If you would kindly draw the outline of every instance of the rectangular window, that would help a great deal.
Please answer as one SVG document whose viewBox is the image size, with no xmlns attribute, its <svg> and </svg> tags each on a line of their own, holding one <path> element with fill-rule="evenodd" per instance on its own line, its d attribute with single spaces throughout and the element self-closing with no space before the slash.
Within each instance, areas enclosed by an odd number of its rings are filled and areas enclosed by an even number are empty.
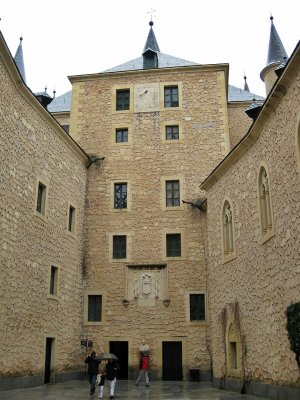
<svg viewBox="0 0 300 400">
<path fill-rule="evenodd" d="M 180 206 L 180 185 L 179 180 L 172 180 L 170 181 L 166 181 L 166 207 L 169 207 Z"/>
<path fill-rule="evenodd" d="M 114 208 L 117 209 L 126 209 L 127 207 L 127 183 L 115 183 L 114 186 Z"/>
<path fill-rule="evenodd" d="M 41 182 L 38 183 L 37 196 L 36 211 L 41 214 L 44 215 L 45 215 L 45 211 L 46 195 L 46 186 Z"/>
<path fill-rule="evenodd" d="M 167 234 L 166 237 L 166 249 L 167 257 L 181 257 L 181 234 Z"/>
<path fill-rule="evenodd" d="M 123 128 L 119 129 L 116 129 L 116 143 L 121 143 L 128 142 L 128 128 Z"/>
<path fill-rule="evenodd" d="M 58 279 L 58 268 L 54 266 L 51 266 L 50 277 L 50 294 L 55 296 L 57 295 Z"/>
<path fill-rule="evenodd" d="M 68 231 L 74 233 L 75 231 L 75 213 L 76 209 L 72 206 L 70 204 L 69 210 L 68 227 Z"/>
<path fill-rule="evenodd" d="M 88 295 L 88 322 L 101 322 L 102 316 L 102 295 Z"/>
<path fill-rule="evenodd" d="M 190 294 L 190 302 L 189 300 L 190 306 L 190 321 L 204 321 L 205 319 L 205 295 L 203 294 Z"/>
<path fill-rule="evenodd" d="M 121 89 L 116 91 L 116 109 L 117 111 L 128 110 L 130 109 L 130 90 L 128 89 Z"/>
<path fill-rule="evenodd" d="M 177 125 L 167 125 L 166 128 L 166 140 L 178 140 L 179 138 L 179 126 Z"/>
<path fill-rule="evenodd" d="M 164 106 L 165 108 L 174 107 L 178 107 L 179 105 L 178 87 L 177 85 L 175 86 L 165 86 L 164 89 Z"/>
<path fill-rule="evenodd" d="M 126 257 L 126 235 L 117 235 L 113 236 L 113 259 L 125 259 Z"/>
</svg>

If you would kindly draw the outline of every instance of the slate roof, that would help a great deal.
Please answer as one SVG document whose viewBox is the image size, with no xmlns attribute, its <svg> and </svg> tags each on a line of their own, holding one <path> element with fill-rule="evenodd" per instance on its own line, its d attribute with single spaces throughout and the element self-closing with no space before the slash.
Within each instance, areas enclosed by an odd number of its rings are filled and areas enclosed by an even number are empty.
<svg viewBox="0 0 300 400">
<path fill-rule="evenodd" d="M 177 67 L 181 66 L 198 65 L 198 63 L 179 58 L 159 52 L 157 53 L 158 61 L 158 68 Z M 123 71 L 142 70 L 143 68 L 143 58 L 142 56 L 135 59 L 129 61 L 125 63 L 106 70 L 103 72 L 119 72 Z"/>
<path fill-rule="evenodd" d="M 149 31 L 145 46 L 144 47 L 143 54 L 148 50 L 150 50 L 158 53 L 160 51 L 154 32 L 152 26 L 153 26 L 153 22 L 151 20 L 149 24 L 151 27 Z"/>
<path fill-rule="evenodd" d="M 259 100 L 265 100 L 265 98 L 263 97 L 250 92 L 251 91 L 246 91 L 240 88 L 230 85 L 228 85 L 228 101 L 231 102 L 236 102 L 249 101 L 254 99 Z"/>
<path fill-rule="evenodd" d="M 273 17 L 271 16 L 270 18 L 271 22 L 271 26 L 269 44 L 267 60 L 267 66 L 273 63 L 284 61 L 283 60 L 285 56 L 287 59 L 287 54 L 273 22 Z"/>
<path fill-rule="evenodd" d="M 20 41 L 20 42 L 15 55 L 14 60 L 16 64 L 22 78 L 25 84 L 26 84 L 26 79 L 24 62 L 23 55 L 22 42 L 23 38 L 21 36 Z"/>
<path fill-rule="evenodd" d="M 71 100 L 72 92 L 71 90 L 60 96 L 56 97 L 55 97 L 48 107 L 47 106 L 48 111 L 53 113 L 58 112 L 70 112 L 71 110 Z"/>
<path fill-rule="evenodd" d="M 157 68 L 167 68 L 199 65 L 199 63 L 194 62 L 179 58 L 160 52 L 160 50 L 152 28 L 153 22 L 149 22 L 150 28 L 144 49 L 143 54 L 149 50 L 155 52 L 157 56 L 158 64 Z M 239 89 L 233 86 L 229 85 L 228 90 L 228 101 L 232 101 L 236 102 L 241 101 L 247 101 L 255 99 L 264 99 L 263 97 L 255 95 L 248 90 Z M 143 70 L 144 66 L 144 62 L 143 56 L 139 57 L 104 71 L 104 73 L 110 73 L 130 71 Z M 48 107 L 49 112 L 64 112 L 70 111 L 71 105 L 71 91 L 70 91 L 54 99 Z"/>
</svg>

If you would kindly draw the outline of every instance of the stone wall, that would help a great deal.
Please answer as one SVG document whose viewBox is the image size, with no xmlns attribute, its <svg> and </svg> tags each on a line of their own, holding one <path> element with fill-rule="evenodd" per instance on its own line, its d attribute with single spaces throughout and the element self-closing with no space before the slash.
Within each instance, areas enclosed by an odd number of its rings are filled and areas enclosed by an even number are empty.
<svg viewBox="0 0 300 400">
<path fill-rule="evenodd" d="M 287 337 L 285 311 L 288 305 L 299 300 L 300 275 L 299 248 L 299 218 L 300 208 L 299 195 L 300 191 L 299 170 L 299 92 L 300 76 L 298 71 L 286 88 L 286 94 L 281 84 L 275 96 L 285 93 L 279 101 L 266 109 L 261 132 L 257 140 L 225 173 L 207 192 L 208 202 L 209 282 L 209 293 L 214 374 L 219 379 L 225 376 L 243 378 L 244 372 L 251 381 L 275 385 L 299 386 L 299 371 Z M 258 175 L 261 164 L 265 166 L 269 174 L 270 190 L 275 233 L 266 241 L 262 241 L 259 214 Z M 221 209 L 225 197 L 231 200 L 234 224 L 235 258 L 225 264 L 222 260 L 222 238 Z M 240 367 L 234 373 L 229 371 L 225 351 L 225 340 L 230 322 L 237 324 L 240 344 Z M 237 319 L 236 308 L 240 309 Z"/>
<path fill-rule="evenodd" d="M 241 102 L 239 103 L 229 103 L 228 110 L 229 120 L 230 142 L 232 149 L 236 145 L 247 132 L 251 125 L 253 121 L 252 119 L 248 117 L 245 111 L 250 105 L 249 102 Z"/>
<path fill-rule="evenodd" d="M 86 173 L 87 160 L 84 154 L 53 120 L 16 76 L 15 67 L 1 46 L 0 73 L 1 84 L 0 105 L 0 216 L 1 220 L 0 241 L 1 254 L 0 285 L 0 335 L 1 339 L 0 354 L 0 375 L 2 379 L 23 376 L 39 376 L 42 382 L 45 365 L 45 345 L 47 337 L 54 339 L 51 366 L 51 380 L 57 374 L 78 368 L 82 362 L 82 357 L 80 343 L 82 319 L 82 281 L 81 270 Z M 46 216 L 36 213 L 37 184 L 40 179 L 47 187 Z M 57 296 L 50 296 L 50 270 L 52 265 L 58 267 L 58 289 Z M 73 235 L 67 232 L 69 204 L 76 207 L 76 230 Z"/>
</svg>

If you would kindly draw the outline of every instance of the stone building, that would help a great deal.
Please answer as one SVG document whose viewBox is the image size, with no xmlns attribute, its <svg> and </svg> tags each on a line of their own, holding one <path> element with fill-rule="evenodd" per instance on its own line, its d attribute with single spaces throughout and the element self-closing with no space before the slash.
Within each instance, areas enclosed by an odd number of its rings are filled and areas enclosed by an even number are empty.
<svg viewBox="0 0 300 400">
<path fill-rule="evenodd" d="M 1 245 L 0 262 L 0 307 L 1 311 L 0 332 L 1 341 L 0 356 L 1 388 L 31 385 L 55 381 L 62 371 L 71 378 L 81 365 L 79 357 L 81 350 L 79 345 L 82 331 L 82 313 L 81 308 L 82 284 L 83 229 L 86 183 L 86 167 L 89 162 L 88 156 L 65 132 L 25 85 L 1 34 L 0 39 L 0 76 L 1 82 L 0 105 L 0 136 L 1 140 L 0 155 L 0 210 L 1 220 L 0 241 Z"/>
<path fill-rule="evenodd" d="M 272 398 L 299 399 L 299 370 L 287 336 L 285 311 L 290 304 L 299 302 L 300 278 L 299 247 L 300 219 L 299 197 L 300 189 L 300 99 L 299 95 L 300 73 L 300 45 L 299 43 L 284 68 L 275 68 L 279 77 L 272 87 L 264 104 L 249 130 L 239 143 L 202 183 L 200 188 L 206 191 L 207 203 L 207 234 L 209 261 L 208 296 L 215 384 L 231 388 L 240 388 L 242 379 L 245 391 Z M 289 392 L 285 386 L 293 388 Z"/>
<path fill-rule="evenodd" d="M 134 379 L 138 365 L 139 346 L 144 339 L 150 347 L 151 379 L 174 380 L 193 379 L 236 382 L 243 385 L 243 376 L 241 344 L 236 340 L 236 368 L 222 368 L 228 356 L 218 323 L 223 314 L 228 337 L 240 335 L 237 324 L 229 324 L 230 311 L 243 317 L 242 301 L 231 287 L 233 277 L 230 273 L 221 275 L 216 271 L 220 234 L 218 203 L 231 186 L 227 181 L 219 184 L 217 171 L 232 157 L 236 160 L 255 127 L 261 128 L 271 99 L 281 90 L 269 83 L 270 93 L 264 106 L 262 98 L 250 92 L 245 78 L 244 90 L 228 84 L 229 64 L 202 65 L 165 54 L 160 51 L 151 22 L 146 44 L 140 57 L 101 73 L 69 77 L 73 90 L 51 101 L 45 91 L 34 96 L 26 86 L 20 46 L 15 59 L 19 72 L 1 35 L 1 78 L 5 90 L 1 96 L 1 140 L 9 145 L 1 149 L 3 175 L 18 183 L 14 192 L 8 179 L 2 179 L 1 210 L 5 231 L 1 232 L 5 258 L 1 262 L 1 321 L 2 335 L 0 365 L 1 378 L 0 387 L 6 387 L 12 380 L 22 385 L 67 379 L 81 370 L 85 349 L 81 345 L 81 338 L 92 342 L 96 351 L 111 351 L 118 356 L 121 364 L 120 379 Z M 261 353 L 255 350 L 247 367 L 257 382 L 285 385 L 296 384 L 295 366 L 289 369 L 294 375 L 284 373 L 279 377 L 270 368 L 267 375 L 257 360 Z M 276 42 L 279 52 L 262 75 L 266 83 L 274 79 L 274 70 L 282 61 L 282 47 L 272 20 L 270 43 Z M 22 368 L 3 352 L 12 337 L 23 350 Z M 297 81 L 292 57 L 280 80 L 288 75 L 297 89 Z M 255 189 L 242 187 L 239 192 L 239 208 Z M 250 184 L 241 173 L 231 187 L 236 191 L 240 182 Z M 235 252 L 229 255 L 224 266 L 239 262 Z M 271 275 L 262 274 L 262 287 L 268 287 Z M 28 315 L 26 323 L 21 322 L 25 303 Z M 233 194 L 222 207 L 233 206 Z M 273 363 L 278 365 L 281 356 L 274 352 Z M 249 324 L 253 316 L 250 309 L 245 309 Z M 251 346 L 261 345 L 258 339 L 251 338 Z M 274 111 L 267 118 L 277 124 Z M 243 257 L 249 256 L 245 238 Z M 273 246 L 271 255 L 276 257 L 277 246 Z M 17 279 L 26 272 L 26 282 Z M 251 117 L 261 112 L 254 124 Z M 289 100 L 296 108 L 295 95 Z M 17 318 L 11 317 L 12 306 Z M 287 359 L 292 360 L 293 355 L 290 351 Z M 287 106 L 282 113 L 287 117 Z"/>
</svg>

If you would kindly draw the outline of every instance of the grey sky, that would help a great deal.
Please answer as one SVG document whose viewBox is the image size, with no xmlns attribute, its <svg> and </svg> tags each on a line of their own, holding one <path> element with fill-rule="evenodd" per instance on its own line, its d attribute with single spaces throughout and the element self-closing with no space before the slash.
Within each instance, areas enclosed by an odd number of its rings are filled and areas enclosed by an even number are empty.
<svg viewBox="0 0 300 400">
<path fill-rule="evenodd" d="M 72 88 L 67 76 L 89 73 L 97 73 L 140 56 L 149 30 L 150 10 L 153 10 L 154 31 L 161 51 L 170 55 L 203 64 L 230 63 L 229 84 L 243 88 L 243 74 L 247 73 L 249 89 L 256 94 L 265 95 L 264 86 L 259 77 L 260 72 L 266 64 L 270 27 L 270 12 L 274 17 L 274 23 L 289 56 L 300 38 L 300 26 L 299 22 L 300 2 L 295 0 L 253 0 L 249 1 L 233 0 L 211 0 L 207 2 L 196 0 L 179 1 L 175 0 L 129 0 L 125 2 L 121 0 L 108 1 L 104 0 L 53 0 L 49 2 L 38 0 L 2 0 L 0 14 L 1 19 L 0 28 L 14 57 L 19 41 L 19 37 L 23 35 L 23 50 L 26 72 L 27 84 L 34 92 L 43 90 L 46 85 L 50 95 L 55 87 L 58 96 Z"/>
</svg>

